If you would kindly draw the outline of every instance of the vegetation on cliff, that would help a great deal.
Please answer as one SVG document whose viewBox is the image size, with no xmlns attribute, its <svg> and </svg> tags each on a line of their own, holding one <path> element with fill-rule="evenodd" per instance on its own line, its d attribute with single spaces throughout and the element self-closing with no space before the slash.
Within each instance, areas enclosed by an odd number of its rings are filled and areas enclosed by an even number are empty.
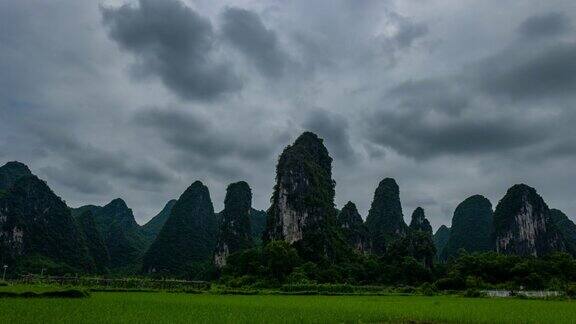
<svg viewBox="0 0 576 324">
<path fill-rule="evenodd" d="M 29 168 L 25 164 L 15 161 L 11 161 L 13 162 L 8 162 L 0 168 L 0 192 L 5 192 L 20 179 L 27 176 L 31 176 L 32 174 Z"/>
<path fill-rule="evenodd" d="M 370 239 L 367 227 L 365 225 L 359 213 L 355 204 L 349 201 L 338 214 L 338 222 L 346 240 L 350 246 L 359 252 L 370 252 Z"/>
<path fill-rule="evenodd" d="M 249 186 L 246 182 L 242 181 L 230 184 L 227 188 L 227 191 L 224 203 L 224 209 L 220 214 L 220 221 L 216 249 L 214 259 L 216 266 L 221 267 L 225 265 L 228 254 L 251 248 L 253 245 L 251 223 L 251 215 L 252 193 Z"/>
<path fill-rule="evenodd" d="M 450 235 L 450 228 L 444 225 L 441 225 L 435 233 L 434 232 L 433 238 L 437 253 L 437 257 L 438 259 L 449 239 Z"/>
<path fill-rule="evenodd" d="M 276 183 L 272 197 L 272 205 L 268 212 L 268 219 L 266 240 L 284 240 L 294 245 L 302 258 L 316 262 L 332 262 L 346 258 L 351 251 L 347 246 L 338 227 L 336 216 L 337 212 L 334 206 L 335 182 L 332 178 L 332 172 L 331 168 L 332 160 L 322 140 L 315 134 L 306 131 L 293 144 L 286 147 L 280 156 L 276 171 Z"/>
<path fill-rule="evenodd" d="M 420 207 L 417 207 L 414 211 L 412 215 L 411 220 L 409 227 L 411 230 L 416 231 L 421 231 L 430 235 L 432 235 L 432 227 L 425 215 L 424 209 Z"/>
<path fill-rule="evenodd" d="M 557 209 L 550 209 L 552 220 L 557 228 L 561 234 L 566 247 L 567 251 L 574 256 L 576 256 L 576 224 L 572 221 L 561 211 Z"/>
<path fill-rule="evenodd" d="M 441 253 L 443 259 L 456 256 L 459 250 L 463 249 L 469 252 L 480 252 L 491 251 L 495 248 L 492 238 L 492 228 L 493 216 L 492 205 L 488 199 L 480 195 L 475 195 L 466 199 L 456 207 L 452 220 L 452 224 L 449 238 L 444 249 Z"/>
<path fill-rule="evenodd" d="M 142 230 L 147 237 L 150 242 L 151 242 L 155 239 L 165 223 L 169 216 L 173 207 L 177 200 L 173 199 L 168 201 L 161 211 L 155 216 L 142 226 Z"/>
<path fill-rule="evenodd" d="M 107 247 L 103 238 L 96 226 L 93 215 L 91 211 L 86 211 L 75 217 L 77 223 L 81 231 L 84 236 L 89 253 L 94 261 L 95 272 L 101 274 L 109 273 L 109 267 L 111 262 Z"/>
<path fill-rule="evenodd" d="M 170 215 L 157 237 L 145 255 L 143 265 L 144 272 L 158 276 L 166 276 L 181 277 L 191 279 L 206 279 L 210 272 L 210 266 L 216 242 L 217 224 L 208 188 L 201 181 L 196 181 L 186 189 L 173 207 Z"/>
<path fill-rule="evenodd" d="M 87 211 L 91 212 L 97 231 L 102 237 L 106 246 L 110 259 L 109 268 L 115 272 L 125 274 L 137 274 L 141 266 L 143 256 L 150 243 L 147 237 L 143 232 L 141 228 L 136 222 L 132 211 L 121 198 L 116 198 L 103 207 L 90 205 L 80 207 L 72 211 L 74 215 L 81 215 Z"/>
<path fill-rule="evenodd" d="M 374 196 L 366 221 L 366 225 L 370 233 L 372 245 L 372 252 L 378 255 L 385 255 L 387 247 L 393 241 L 406 235 L 408 227 L 404 221 L 403 216 L 399 193 L 399 188 L 395 180 L 391 178 L 386 178 L 380 182 L 375 192 Z"/>
<path fill-rule="evenodd" d="M 94 267 L 94 261 L 91 257 L 85 240 L 83 236 L 64 201 L 54 194 L 45 182 L 34 176 L 25 176 L 15 182 L 0 199 L 0 259 L 7 264 L 11 264 L 22 270 L 35 268 L 40 269 L 45 268 L 49 269 L 54 273 L 81 272 L 91 272 Z"/>
<path fill-rule="evenodd" d="M 252 235 L 253 242 L 257 245 L 261 245 L 263 241 L 263 237 L 265 234 L 268 215 L 267 215 L 266 211 L 256 209 L 252 208 L 250 214 L 250 219 Z"/>
<path fill-rule="evenodd" d="M 419 207 L 413 212 L 410 225 L 406 233 L 403 235 L 392 238 L 387 248 L 386 257 L 392 262 L 397 262 L 400 260 L 406 260 L 406 258 L 411 258 L 417 261 L 427 269 L 431 269 L 435 258 L 436 252 L 432 236 L 432 229 L 428 220 L 427 220 L 423 209 Z"/>
</svg>

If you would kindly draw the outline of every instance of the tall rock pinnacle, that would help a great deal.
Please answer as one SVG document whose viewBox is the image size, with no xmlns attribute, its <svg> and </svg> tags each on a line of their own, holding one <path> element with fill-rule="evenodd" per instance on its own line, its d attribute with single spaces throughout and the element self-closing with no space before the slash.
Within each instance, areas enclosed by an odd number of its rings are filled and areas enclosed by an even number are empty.
<svg viewBox="0 0 576 324">
<path fill-rule="evenodd" d="M 359 213 L 355 204 L 349 201 L 342 209 L 338 215 L 338 222 L 345 237 L 349 245 L 357 251 L 360 252 L 369 252 L 369 236 L 368 231 Z"/>
<path fill-rule="evenodd" d="M 410 225 L 409 224 L 410 229 L 417 231 L 421 231 L 429 234 L 432 235 L 432 226 L 431 226 L 429 221 L 427 220 L 425 216 L 424 209 L 420 207 L 417 207 L 413 212 Z"/>
<path fill-rule="evenodd" d="M 216 266 L 221 267 L 225 266 L 228 255 L 235 252 L 252 247 L 253 243 L 250 217 L 251 213 L 252 194 L 249 186 L 245 181 L 233 183 L 228 186 L 224 204 L 224 209 L 220 214 L 221 220 L 214 260 Z"/>
<path fill-rule="evenodd" d="M 378 255 L 383 255 L 386 251 L 386 245 L 396 238 L 405 236 L 407 232 L 408 227 L 404 221 L 399 194 L 399 188 L 395 180 L 391 178 L 386 178 L 380 182 L 378 187 L 375 192 L 373 200 L 366 221 L 366 225 L 371 235 L 372 247 L 372 252 Z"/>
<path fill-rule="evenodd" d="M 336 211 L 334 207 L 335 183 L 332 177 L 331 167 L 332 159 L 322 141 L 317 135 L 310 132 L 305 132 L 291 145 L 285 148 L 279 159 L 276 171 L 276 182 L 272 199 L 272 205 L 268 211 L 267 240 L 283 240 L 295 245 L 300 251 L 304 258 L 315 260 L 325 258 L 333 259 L 340 251 L 339 245 L 345 245 L 344 241 L 336 242 L 339 236 L 334 233 L 337 228 L 336 221 Z"/>
<path fill-rule="evenodd" d="M 550 210 L 542 198 L 537 193 L 535 189 L 523 184 L 518 184 L 510 188 L 497 206 L 494 215 L 494 227 L 496 250 L 498 252 L 506 254 L 541 256 L 554 251 L 565 251 L 565 245 L 563 240 L 552 219 Z"/>
</svg>

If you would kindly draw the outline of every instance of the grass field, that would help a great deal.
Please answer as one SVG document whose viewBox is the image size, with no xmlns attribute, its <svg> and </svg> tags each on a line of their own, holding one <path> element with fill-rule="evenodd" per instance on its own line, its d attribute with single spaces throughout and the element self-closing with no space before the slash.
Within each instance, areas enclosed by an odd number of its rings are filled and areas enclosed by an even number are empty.
<svg viewBox="0 0 576 324">
<path fill-rule="evenodd" d="M 451 296 L 297 296 L 262 295 L 249 296 L 170 293 L 128 292 L 93 292 L 89 298 L 77 299 L 38 299 L 4 298 L 0 299 L 0 323 L 196 323 L 201 322 L 234 323 L 313 322 L 319 323 L 336 322 L 468 322 L 494 323 L 576 323 L 576 302 L 559 301 L 479 298 L 474 299 Z"/>
</svg>

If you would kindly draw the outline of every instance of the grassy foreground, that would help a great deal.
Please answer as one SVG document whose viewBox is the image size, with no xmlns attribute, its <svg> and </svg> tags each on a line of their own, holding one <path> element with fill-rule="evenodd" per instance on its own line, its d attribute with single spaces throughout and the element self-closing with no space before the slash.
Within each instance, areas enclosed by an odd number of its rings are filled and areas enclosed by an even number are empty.
<svg viewBox="0 0 576 324">
<path fill-rule="evenodd" d="M 0 299 L 0 323 L 188 323 L 193 322 L 240 323 L 307 322 L 432 322 L 539 323 L 574 323 L 576 319 L 576 303 L 569 301 L 558 301 L 480 298 L 472 299 L 450 296 L 424 297 L 420 296 L 303 296 L 256 295 L 252 296 L 168 293 L 153 293 L 139 292 L 133 293 L 93 292 L 89 298 L 79 299 L 30 299 L 8 298 Z"/>
</svg>

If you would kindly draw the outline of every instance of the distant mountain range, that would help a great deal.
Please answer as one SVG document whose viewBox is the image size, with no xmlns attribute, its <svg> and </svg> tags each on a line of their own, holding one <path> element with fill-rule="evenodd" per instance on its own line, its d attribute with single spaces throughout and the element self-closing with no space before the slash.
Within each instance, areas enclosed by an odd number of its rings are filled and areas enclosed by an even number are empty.
<svg viewBox="0 0 576 324">
<path fill-rule="evenodd" d="M 274 240 L 286 241 L 295 248 L 302 259 L 315 263 L 351 260 L 356 255 L 387 256 L 397 254 L 408 255 L 430 268 L 436 262 L 444 262 L 464 251 L 471 252 L 494 251 L 505 254 L 539 257 L 557 251 L 576 255 L 576 225 L 561 211 L 549 208 L 533 187 L 522 184 L 512 186 L 493 211 L 490 200 L 480 195 L 471 196 L 458 205 L 453 215 L 451 227 L 441 226 L 434 234 L 422 208 L 414 210 L 409 226 L 404 222 L 399 187 L 393 178 L 385 178 L 378 184 L 366 221 L 362 219 L 354 203 L 349 201 L 339 212 L 334 206 L 335 183 L 332 177 L 332 160 L 320 137 L 306 131 L 293 144 L 286 147 L 279 159 L 271 206 L 267 212 L 252 209 L 252 193 L 249 184 L 242 181 L 228 185 L 223 211 L 215 214 L 208 187 L 198 181 L 193 182 L 179 198 L 168 201 L 159 213 L 143 226 L 137 225 L 132 211 L 121 198 L 115 199 L 104 206 L 88 205 L 72 209 L 25 165 L 18 162 L 9 162 L 0 168 L 0 261 L 19 273 L 36 272 L 45 269 L 54 274 L 78 273 L 127 275 L 133 274 L 204 279 L 215 268 L 222 268 L 231 254 L 262 245 Z"/>
<path fill-rule="evenodd" d="M 77 273 L 108 274 L 128 275 L 142 273 L 145 255 L 154 255 L 154 247 L 164 244 L 158 236 L 164 230 L 165 236 L 171 239 L 170 228 L 164 228 L 165 223 L 178 218 L 172 213 L 179 200 L 183 205 L 189 197 L 168 201 L 161 211 L 147 223 L 141 226 L 137 224 L 132 211 L 121 198 L 115 199 L 104 206 L 87 205 L 77 208 L 70 208 L 50 189 L 46 183 L 35 176 L 26 165 L 18 162 L 9 162 L 0 168 L 0 262 L 15 267 L 19 273 L 38 272 L 42 269 L 54 274 Z M 266 213 L 250 208 L 254 225 L 249 228 L 249 236 L 259 243 L 265 227 Z M 205 252 L 207 260 L 212 258 L 213 246 Z M 216 215 L 211 211 L 214 222 L 213 235 L 216 235 Z M 184 213 L 183 218 L 188 219 L 197 215 Z M 194 243 L 185 241 L 182 250 L 189 250 L 187 244 Z M 176 236 L 181 235 L 179 228 Z M 192 205 L 197 203 L 191 200 Z"/>
</svg>

